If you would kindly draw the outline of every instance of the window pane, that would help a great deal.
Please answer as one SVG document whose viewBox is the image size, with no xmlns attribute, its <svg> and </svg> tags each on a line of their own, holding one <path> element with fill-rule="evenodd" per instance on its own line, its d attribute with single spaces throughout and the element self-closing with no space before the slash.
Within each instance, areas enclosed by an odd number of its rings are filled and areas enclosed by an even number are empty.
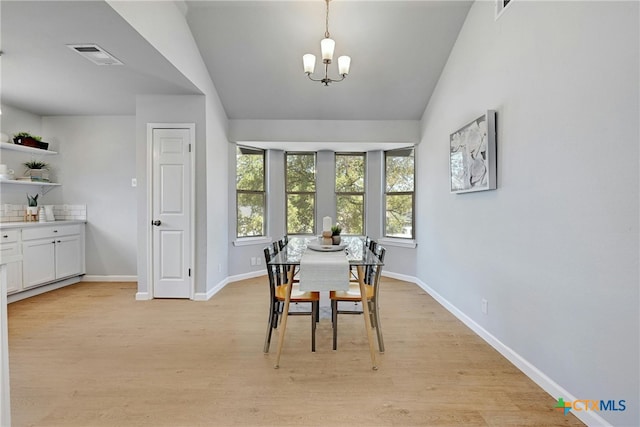
<svg viewBox="0 0 640 427">
<path fill-rule="evenodd" d="M 315 158 L 314 154 L 287 154 L 286 158 L 287 162 L 286 169 L 286 178 L 287 192 L 311 192 L 315 191 Z"/>
<path fill-rule="evenodd" d="M 248 149 L 243 147 L 237 147 L 237 160 L 236 187 L 238 190 L 259 191 L 264 191 L 264 155 L 263 151 L 259 150 Z"/>
<path fill-rule="evenodd" d="M 409 192 L 414 190 L 414 161 L 413 150 L 399 150 L 396 152 L 386 152 L 386 192 Z"/>
<path fill-rule="evenodd" d="M 413 212 L 413 195 L 392 195 L 386 194 L 386 226 L 385 235 L 390 237 L 413 238 L 412 222 Z"/>
<path fill-rule="evenodd" d="M 264 194 L 244 193 L 237 193 L 237 233 L 238 237 L 260 236 L 264 235 L 264 221 L 265 201 Z"/>
<path fill-rule="evenodd" d="M 315 199 L 314 194 L 287 194 L 287 234 L 314 234 L 314 203 Z"/>
<path fill-rule="evenodd" d="M 364 234 L 363 220 L 364 218 L 364 195 L 336 195 L 337 209 L 337 222 L 342 228 L 342 234 L 360 235 Z"/>
<path fill-rule="evenodd" d="M 365 168 L 365 159 L 364 155 L 346 155 L 336 154 L 335 158 L 336 166 L 336 192 L 364 192 Z"/>
</svg>

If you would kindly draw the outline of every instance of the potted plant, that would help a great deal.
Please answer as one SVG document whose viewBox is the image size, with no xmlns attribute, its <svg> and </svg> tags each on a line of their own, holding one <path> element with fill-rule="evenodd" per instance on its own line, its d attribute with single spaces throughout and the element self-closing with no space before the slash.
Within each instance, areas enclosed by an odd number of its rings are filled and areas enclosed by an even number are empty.
<svg viewBox="0 0 640 427">
<path fill-rule="evenodd" d="M 22 164 L 28 169 L 24 173 L 31 177 L 31 181 L 42 182 L 49 182 L 49 173 L 48 169 L 49 165 L 47 163 L 40 161 L 29 161 Z"/>
<path fill-rule="evenodd" d="M 33 195 L 35 196 L 29 196 L 31 195 L 27 194 L 28 204 L 27 211 L 27 215 L 30 216 L 34 216 L 38 214 L 38 211 L 37 202 L 39 194 Z"/>
<path fill-rule="evenodd" d="M 341 226 L 337 225 L 332 226 L 331 228 L 333 245 L 338 245 L 341 243 L 341 239 L 340 235 L 342 230 Z"/>
<path fill-rule="evenodd" d="M 15 144 L 47 150 L 49 144 L 45 142 L 42 142 L 42 138 L 39 136 L 31 134 L 27 132 L 20 132 L 13 135 L 13 140 Z"/>
</svg>

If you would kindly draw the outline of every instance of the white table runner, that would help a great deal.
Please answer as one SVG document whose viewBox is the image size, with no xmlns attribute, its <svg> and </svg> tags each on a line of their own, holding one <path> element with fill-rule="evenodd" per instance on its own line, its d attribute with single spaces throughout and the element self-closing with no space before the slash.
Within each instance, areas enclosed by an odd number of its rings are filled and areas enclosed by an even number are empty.
<svg viewBox="0 0 640 427">
<path fill-rule="evenodd" d="M 316 291 L 349 290 L 349 263 L 344 251 L 328 252 L 321 252 L 308 249 L 302 255 L 300 263 L 300 281 L 299 285 L 301 291 Z"/>
</svg>

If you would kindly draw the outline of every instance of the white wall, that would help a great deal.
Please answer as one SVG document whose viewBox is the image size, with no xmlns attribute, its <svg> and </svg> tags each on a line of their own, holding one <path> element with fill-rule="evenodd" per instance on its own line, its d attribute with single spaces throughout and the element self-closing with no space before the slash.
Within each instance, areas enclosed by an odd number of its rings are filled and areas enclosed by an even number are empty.
<svg viewBox="0 0 640 427">
<path fill-rule="evenodd" d="M 43 136 L 43 140 L 49 142 L 44 138 L 47 135 L 42 135 L 42 129 L 41 116 L 13 107 L 9 105 L 1 104 L 2 113 L 0 116 L 0 131 L 8 135 L 11 140 L 13 134 L 20 132 L 28 132 L 35 135 Z"/>
<path fill-rule="evenodd" d="M 418 278 L 571 395 L 561 396 L 570 399 L 625 399 L 628 407 L 624 412 L 600 412 L 588 420 L 596 423 L 598 415 L 615 425 L 639 425 L 639 241 L 638 237 L 639 199 L 639 34 L 637 2 L 535 2 L 513 1 L 498 21 L 494 20 L 493 2 L 474 3 L 423 117 L 423 138 L 418 150 Z M 489 108 L 498 110 L 498 190 L 460 195 L 448 194 L 448 135 Z M 481 314 L 481 298 L 489 300 L 489 315 Z"/>
<path fill-rule="evenodd" d="M 201 142 L 198 135 L 196 166 L 197 170 L 196 197 L 200 202 L 196 215 L 197 252 L 196 281 L 196 298 L 204 298 L 203 294 L 210 295 L 212 291 L 223 285 L 227 276 L 228 253 L 227 248 L 229 236 L 227 231 L 228 217 L 228 163 L 227 118 L 216 91 L 183 14 L 175 2 L 156 2 L 118 1 L 108 0 L 107 3 L 116 11 L 157 50 L 202 91 L 204 98 L 204 124 L 197 125 L 196 133 L 205 139 Z M 137 117 L 138 124 L 153 117 L 173 117 L 175 121 L 186 116 L 177 106 L 164 105 L 165 113 L 149 115 L 145 118 Z M 152 111 L 154 107 L 148 104 L 138 111 Z M 145 229 L 139 228 L 139 240 L 144 238 Z M 138 126 L 138 146 L 143 137 Z M 139 265 L 144 262 L 142 258 L 144 254 L 139 251 Z M 138 161 L 138 174 L 145 172 Z M 139 282 L 139 291 L 143 292 Z"/>
<path fill-rule="evenodd" d="M 137 224 L 138 246 L 138 293 L 145 294 L 150 291 L 147 273 L 147 256 L 150 249 L 148 244 L 152 226 L 148 223 L 147 210 L 149 201 L 147 197 L 147 173 L 150 167 L 147 148 L 147 123 L 195 124 L 195 159 L 196 163 L 195 180 L 196 252 L 194 256 L 195 266 L 195 293 L 204 293 L 206 289 L 206 229 L 207 225 L 206 178 L 205 152 L 206 150 L 205 101 L 203 96 L 195 95 L 141 95 L 136 98 L 136 139 L 137 143 L 136 158 L 136 165 L 138 185 L 137 205 L 138 209 Z"/>
<path fill-rule="evenodd" d="M 8 105 L 2 104 L 2 115 L 0 115 L 0 126 L 2 133 L 7 134 L 10 143 L 14 134 L 20 132 L 28 132 L 34 135 L 42 136 L 44 141 L 49 142 L 51 139 L 49 135 L 43 135 L 42 130 L 42 117 L 38 115 L 28 112 L 19 109 Z M 5 185 L 0 188 L 0 202 L 3 204 L 27 204 L 26 193 L 34 194 L 39 191 L 39 187 L 29 187 Z M 23 176 L 26 170 L 22 163 L 33 159 L 31 155 L 26 153 L 6 150 L 0 150 L 0 163 L 7 165 L 9 169 L 13 169 L 16 177 Z M 48 203 L 52 203 L 57 192 L 56 188 L 46 198 L 41 195 L 39 199 L 40 204 Z M 42 160 L 55 167 L 55 156 L 43 156 L 35 160 Z M 53 142 L 49 149 L 56 152 L 57 148 Z"/>
<path fill-rule="evenodd" d="M 57 147 L 58 155 L 45 158 L 55 164 L 56 181 L 63 185 L 44 196 L 46 203 L 87 204 L 88 222 L 86 228 L 86 275 L 109 276 L 137 276 L 136 262 L 137 250 L 136 240 L 131 238 L 136 232 L 136 188 L 131 187 L 131 179 L 136 176 L 135 161 L 135 116 L 67 116 L 63 117 L 43 117 L 43 134 L 56 135 L 49 140 Z"/>
<path fill-rule="evenodd" d="M 88 215 L 86 230 L 86 270 L 88 276 L 118 276 L 135 277 L 137 273 L 136 261 L 137 243 L 130 237 L 136 233 L 136 189 L 131 187 L 131 178 L 135 177 L 135 118 L 131 116 L 83 116 L 43 117 L 3 104 L 1 118 L 3 126 L 9 136 L 16 132 L 25 131 L 42 136 L 44 141 L 49 142 L 49 151 L 57 151 L 57 155 L 35 157 L 50 164 L 52 181 L 60 183 L 60 187 L 49 188 L 47 194 L 39 196 L 39 204 L 86 204 Z M 40 189 L 12 186 L 2 186 L 1 203 L 26 204 L 26 193 L 36 192 Z M 26 169 L 22 166 L 23 161 L 31 160 L 32 156 L 24 153 L 3 150 L 1 162 L 15 170 L 16 176 L 21 176 Z"/>
<path fill-rule="evenodd" d="M 420 122 L 415 120 L 388 120 L 384 121 L 362 120 L 229 120 L 229 138 L 233 141 L 261 141 L 294 142 L 302 147 L 306 143 L 314 143 L 320 141 L 327 141 L 377 143 L 391 142 L 414 143 L 418 142 L 420 137 Z"/>
</svg>

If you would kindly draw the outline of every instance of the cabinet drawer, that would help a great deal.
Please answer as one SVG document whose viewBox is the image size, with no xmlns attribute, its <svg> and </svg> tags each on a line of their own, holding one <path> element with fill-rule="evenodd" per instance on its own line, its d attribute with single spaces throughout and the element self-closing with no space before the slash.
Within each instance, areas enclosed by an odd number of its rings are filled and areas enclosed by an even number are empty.
<svg viewBox="0 0 640 427">
<path fill-rule="evenodd" d="M 12 230 L 0 230 L 0 243 L 4 244 L 5 243 L 17 242 L 18 238 L 19 230 L 15 229 L 10 229 Z"/>
<path fill-rule="evenodd" d="M 0 251 L 2 255 L 2 256 L 17 255 L 21 252 L 19 252 L 19 247 L 18 243 L 5 243 L 3 242 L 0 246 Z"/>
<path fill-rule="evenodd" d="M 56 237 L 69 235 L 80 234 L 80 227 L 79 223 L 74 225 L 55 226 L 47 227 L 43 227 L 24 229 L 22 231 L 22 241 L 30 240 Z"/>
</svg>

